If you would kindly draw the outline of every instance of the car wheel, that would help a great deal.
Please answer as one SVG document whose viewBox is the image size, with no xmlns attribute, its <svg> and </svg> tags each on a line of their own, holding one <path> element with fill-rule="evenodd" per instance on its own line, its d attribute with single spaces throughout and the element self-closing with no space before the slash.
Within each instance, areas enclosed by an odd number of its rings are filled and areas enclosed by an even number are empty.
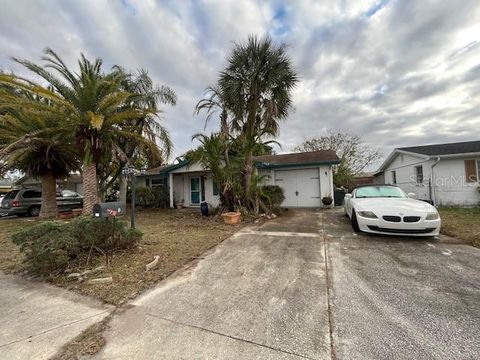
<svg viewBox="0 0 480 360">
<path fill-rule="evenodd" d="M 29 208 L 27 212 L 28 216 L 32 217 L 36 217 L 39 216 L 40 212 L 40 207 L 38 206 L 33 206 Z"/>
<path fill-rule="evenodd" d="M 352 228 L 354 231 L 355 232 L 360 232 L 360 230 L 357 219 L 356 215 L 355 210 L 352 209 L 352 216 L 351 220 Z"/>
</svg>

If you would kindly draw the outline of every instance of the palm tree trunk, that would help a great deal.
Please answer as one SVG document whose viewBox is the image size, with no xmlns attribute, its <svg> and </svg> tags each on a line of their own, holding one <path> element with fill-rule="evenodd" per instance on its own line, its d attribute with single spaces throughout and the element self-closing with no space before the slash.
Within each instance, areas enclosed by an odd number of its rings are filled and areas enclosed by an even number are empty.
<svg viewBox="0 0 480 360">
<path fill-rule="evenodd" d="M 57 215 L 56 187 L 56 178 L 52 174 L 48 174 L 41 177 L 42 187 L 42 197 L 41 210 L 39 216 L 42 218 L 55 218 Z"/>
<path fill-rule="evenodd" d="M 119 179 L 119 201 L 125 203 L 126 203 L 127 195 L 127 184 L 126 180 L 124 176 L 120 176 Z"/>
<path fill-rule="evenodd" d="M 98 202 L 98 188 L 96 166 L 95 162 L 87 165 L 83 165 L 82 169 L 83 189 L 84 193 L 83 204 L 83 215 L 91 215 L 93 210 L 93 206 Z"/>
</svg>

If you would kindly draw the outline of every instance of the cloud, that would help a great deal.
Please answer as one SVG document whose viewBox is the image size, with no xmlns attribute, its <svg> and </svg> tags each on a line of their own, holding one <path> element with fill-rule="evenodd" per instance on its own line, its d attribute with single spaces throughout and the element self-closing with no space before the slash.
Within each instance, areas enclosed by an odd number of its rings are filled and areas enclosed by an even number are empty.
<svg viewBox="0 0 480 360">
<path fill-rule="evenodd" d="M 282 123 L 280 139 L 284 151 L 290 150 L 305 138 L 323 134 L 330 128 L 358 133 L 368 142 L 380 147 L 386 155 L 394 147 L 474 139 L 480 124 L 479 98 L 480 88 L 480 5 L 477 0 L 465 0 L 460 4 L 454 0 L 337 0 L 292 2 L 276 0 L 271 2 L 247 1 L 169 1 L 137 0 L 3 1 L 0 18 L 0 68 L 27 74 L 8 58 L 14 56 L 35 60 L 39 59 L 43 48 L 49 46 L 59 52 L 69 65 L 74 66 L 80 51 L 91 57 L 101 57 L 107 67 L 118 64 L 130 69 L 145 68 L 158 84 L 166 84 L 176 90 L 178 97 L 178 106 L 164 108 L 163 118 L 173 137 L 176 156 L 192 147 L 191 135 L 204 129 L 204 116 L 193 116 L 194 106 L 201 97 L 204 88 L 214 83 L 234 42 L 245 40 L 249 34 L 270 35 L 278 41 L 289 43 L 288 52 L 302 80 L 293 95 L 295 108 L 288 120 Z M 206 130 L 217 128 L 214 120 Z"/>
</svg>

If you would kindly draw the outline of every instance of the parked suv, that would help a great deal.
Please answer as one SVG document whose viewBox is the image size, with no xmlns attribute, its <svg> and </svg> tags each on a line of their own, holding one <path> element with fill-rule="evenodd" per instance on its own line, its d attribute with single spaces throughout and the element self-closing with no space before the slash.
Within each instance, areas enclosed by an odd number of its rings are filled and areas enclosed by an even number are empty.
<svg viewBox="0 0 480 360">
<path fill-rule="evenodd" d="M 38 216 L 40 212 L 42 197 L 42 192 L 38 189 L 22 189 L 18 190 L 12 190 L 5 195 L 0 205 L 0 216 L 14 215 L 23 216 Z M 63 190 L 57 193 L 57 202 L 59 211 L 68 211 L 74 209 L 83 207 L 83 197 L 77 193 L 69 190 Z"/>
</svg>

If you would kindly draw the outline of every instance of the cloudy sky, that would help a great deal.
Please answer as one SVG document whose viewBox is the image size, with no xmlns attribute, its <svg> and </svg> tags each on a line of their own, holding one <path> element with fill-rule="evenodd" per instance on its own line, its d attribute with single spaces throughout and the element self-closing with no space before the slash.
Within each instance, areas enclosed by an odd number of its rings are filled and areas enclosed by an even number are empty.
<svg viewBox="0 0 480 360">
<path fill-rule="evenodd" d="M 193 116 L 194 107 L 207 86 L 214 83 L 234 42 L 245 40 L 249 34 L 270 35 L 277 41 L 287 43 L 289 53 L 301 79 L 293 95 L 295 108 L 290 117 L 282 126 L 280 140 L 283 152 L 289 151 L 306 137 L 324 134 L 329 129 L 358 133 L 369 143 L 381 148 L 385 156 L 395 147 L 433 143 L 478 140 L 480 123 L 480 0 L 366 0 L 278 1 L 220 0 L 216 1 L 90 0 L 37 1 L 17 0 L 0 0 L 0 69 L 24 73 L 8 57 L 15 56 L 38 61 L 45 46 L 53 47 L 72 67 L 81 51 L 89 58 L 102 57 L 107 67 L 118 64 L 130 69 L 146 68 L 157 83 L 171 86 L 179 96 L 177 106 L 165 108 L 163 119 L 173 137 L 176 156 L 192 147 L 191 135 L 203 130 L 204 116 Z"/>
</svg>

